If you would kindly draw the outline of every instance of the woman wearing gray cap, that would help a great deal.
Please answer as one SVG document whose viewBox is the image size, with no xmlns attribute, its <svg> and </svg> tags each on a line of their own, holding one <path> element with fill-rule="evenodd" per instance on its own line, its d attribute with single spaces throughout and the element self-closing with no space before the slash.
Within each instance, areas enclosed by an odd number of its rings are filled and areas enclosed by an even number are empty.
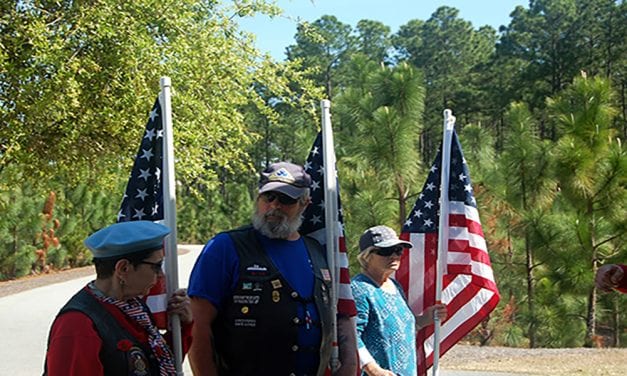
<svg viewBox="0 0 627 376">
<path fill-rule="evenodd" d="M 114 224 L 96 232 L 85 240 L 85 245 L 93 252 L 97 278 L 72 297 L 55 318 L 49 336 L 44 375 L 145 375 L 176 375 L 173 355 L 167 340 L 158 330 L 147 307 L 141 298 L 157 281 L 157 277 L 162 273 L 163 251 L 163 239 L 170 231 L 168 227 L 148 221 L 134 221 Z M 168 302 L 167 312 L 179 314 L 182 324 L 183 352 L 191 345 L 192 316 L 190 302 L 183 288 L 174 293 Z"/>
<path fill-rule="evenodd" d="M 442 305 L 429 306 L 422 315 L 415 316 L 408 305 L 400 284 L 390 276 L 399 269 L 401 256 L 405 248 L 411 248 L 412 244 L 398 238 L 394 230 L 386 226 L 376 226 L 365 230 L 360 239 L 360 253 L 357 257 L 363 272 L 352 279 L 351 285 L 358 312 L 356 321 L 357 329 L 357 340 L 360 363 L 363 373 L 372 376 L 415 376 L 417 371 L 415 331 L 433 322 L 434 313 L 438 315 L 443 321 L 446 317 L 446 307 Z"/>
</svg>

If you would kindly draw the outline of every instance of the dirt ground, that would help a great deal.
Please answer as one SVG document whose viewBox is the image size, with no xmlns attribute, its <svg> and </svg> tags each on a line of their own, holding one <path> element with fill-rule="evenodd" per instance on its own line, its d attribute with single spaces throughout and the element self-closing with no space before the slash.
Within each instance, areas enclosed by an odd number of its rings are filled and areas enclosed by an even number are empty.
<svg viewBox="0 0 627 376">
<path fill-rule="evenodd" d="M 481 347 L 458 344 L 441 358 L 441 368 L 448 370 L 498 372 L 518 373 L 523 375 L 564 376 L 627 376 L 627 348 L 615 349 L 598 349 L 582 348 L 560 349 L 534 349 L 495 347 Z M 95 274 L 93 266 L 87 266 L 63 271 L 56 271 L 46 274 L 25 277 L 17 280 L 0 282 L 0 297 L 13 294 L 54 283 Z"/>
<path fill-rule="evenodd" d="M 627 375 L 627 348 L 613 349 L 572 348 L 566 349 L 534 349 L 495 347 L 481 347 L 458 344 L 441 358 L 441 368 L 449 370 L 509 372 L 530 375 L 559 376 L 612 376 Z"/>
<path fill-rule="evenodd" d="M 0 297 L 17 293 L 31 289 L 51 284 L 95 274 L 94 265 L 77 268 L 69 269 L 61 271 L 51 271 L 50 273 L 37 275 L 31 275 L 14 280 L 4 281 L 0 281 Z"/>
</svg>

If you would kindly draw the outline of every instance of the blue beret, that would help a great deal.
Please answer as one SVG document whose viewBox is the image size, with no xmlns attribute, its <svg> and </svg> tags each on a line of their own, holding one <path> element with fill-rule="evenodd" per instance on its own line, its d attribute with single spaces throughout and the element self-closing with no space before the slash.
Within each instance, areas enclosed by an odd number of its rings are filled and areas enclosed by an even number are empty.
<svg viewBox="0 0 627 376">
<path fill-rule="evenodd" d="M 157 250 L 163 247 L 163 238 L 170 233 L 170 229 L 160 224 L 149 221 L 131 221 L 113 224 L 94 233 L 84 241 L 85 246 L 90 249 L 95 258 L 109 258 L 122 256 L 142 251 Z"/>
</svg>

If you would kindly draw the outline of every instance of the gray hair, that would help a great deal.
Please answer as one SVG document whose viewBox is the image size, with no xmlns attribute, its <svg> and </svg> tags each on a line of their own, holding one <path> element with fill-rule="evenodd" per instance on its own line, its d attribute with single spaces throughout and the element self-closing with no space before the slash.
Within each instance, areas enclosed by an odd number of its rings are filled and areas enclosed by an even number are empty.
<svg viewBox="0 0 627 376">
<path fill-rule="evenodd" d="M 302 204 L 306 204 L 309 202 L 310 196 L 310 188 L 305 188 L 302 195 L 299 198 L 299 202 Z"/>
<path fill-rule="evenodd" d="M 377 248 L 373 246 L 371 246 L 366 249 L 362 251 L 357 255 L 357 259 L 360 265 L 362 272 L 366 270 L 371 257 L 372 257 L 373 251 Z"/>
</svg>

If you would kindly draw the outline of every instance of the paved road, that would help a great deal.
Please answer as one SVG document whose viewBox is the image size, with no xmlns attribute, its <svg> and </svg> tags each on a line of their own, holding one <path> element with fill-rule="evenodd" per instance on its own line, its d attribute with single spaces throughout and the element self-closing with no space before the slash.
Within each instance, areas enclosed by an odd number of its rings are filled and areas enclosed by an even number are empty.
<svg viewBox="0 0 627 376">
<path fill-rule="evenodd" d="M 57 312 L 71 296 L 96 276 L 88 276 L 68 281 L 37 288 L 31 290 L 0 298 L 0 376 L 24 376 L 41 375 L 48 331 Z M 188 277 L 194 262 L 201 249 L 198 245 L 183 245 L 179 247 L 190 251 L 180 253 L 179 260 L 179 287 L 186 287 L 188 283 Z M 440 376 L 514 376 L 506 373 L 491 373 L 441 370 Z M 185 375 L 193 375 L 186 360 L 183 368 Z"/>
</svg>

